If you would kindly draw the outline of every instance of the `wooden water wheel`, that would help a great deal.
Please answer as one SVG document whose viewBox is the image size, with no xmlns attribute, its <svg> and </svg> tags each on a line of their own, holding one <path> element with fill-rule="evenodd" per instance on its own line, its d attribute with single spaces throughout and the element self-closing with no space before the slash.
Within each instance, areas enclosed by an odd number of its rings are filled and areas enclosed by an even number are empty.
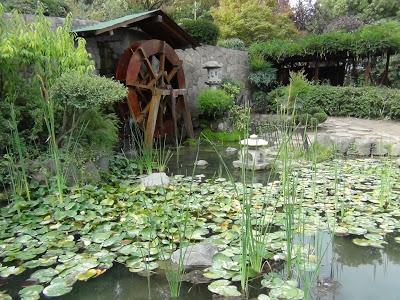
<svg viewBox="0 0 400 300">
<path fill-rule="evenodd" d="M 182 124 L 188 136 L 193 137 L 193 130 L 190 112 L 187 101 L 187 93 L 182 63 L 172 47 L 165 42 L 160 40 L 146 40 L 134 42 L 129 48 L 125 50 L 118 63 L 116 74 L 116 79 L 124 83 L 128 87 L 127 102 L 131 116 L 144 132 L 144 144 L 148 147 L 152 147 L 154 137 L 164 137 L 173 134 L 178 137 L 179 133 L 184 131 L 180 128 Z"/>
</svg>

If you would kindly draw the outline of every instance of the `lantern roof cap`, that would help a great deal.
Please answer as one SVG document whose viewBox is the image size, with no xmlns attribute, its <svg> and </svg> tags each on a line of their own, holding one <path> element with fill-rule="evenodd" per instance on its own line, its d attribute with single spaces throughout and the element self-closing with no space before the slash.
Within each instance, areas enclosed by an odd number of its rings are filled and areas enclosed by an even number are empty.
<svg viewBox="0 0 400 300">
<path fill-rule="evenodd" d="M 222 68 L 223 66 L 223 64 L 216 61 L 209 61 L 205 63 L 204 63 L 202 67 L 207 69 L 216 68 Z"/>
<path fill-rule="evenodd" d="M 242 145 L 245 145 L 251 147 L 261 147 L 266 146 L 268 145 L 268 141 L 265 140 L 260 138 L 255 134 L 253 134 L 248 138 L 240 141 L 241 146 Z"/>
</svg>

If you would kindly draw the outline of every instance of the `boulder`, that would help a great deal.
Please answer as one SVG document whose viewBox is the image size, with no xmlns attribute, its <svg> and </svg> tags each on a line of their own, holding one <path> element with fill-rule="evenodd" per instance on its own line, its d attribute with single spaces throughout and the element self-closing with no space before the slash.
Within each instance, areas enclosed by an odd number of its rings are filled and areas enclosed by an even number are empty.
<svg viewBox="0 0 400 300">
<path fill-rule="evenodd" d="M 208 162 L 204 160 L 199 160 L 195 162 L 194 165 L 200 168 L 206 168 L 208 166 Z"/>
<path fill-rule="evenodd" d="M 175 263 L 179 263 L 181 259 L 185 267 L 210 266 L 212 265 L 212 258 L 218 251 L 217 247 L 209 243 L 205 242 L 201 242 L 201 243 L 190 245 L 181 249 L 176 250 L 172 255 L 171 260 Z"/>
<path fill-rule="evenodd" d="M 324 133 L 318 133 L 315 141 L 322 146 L 327 147 L 329 147 L 333 145 L 333 141 L 330 134 Z"/>
<path fill-rule="evenodd" d="M 335 148 L 339 153 L 344 155 L 347 154 L 348 150 L 349 150 L 351 145 L 353 144 L 355 139 L 354 137 L 346 136 L 332 136 L 332 138 Z"/>
<path fill-rule="evenodd" d="M 377 156 L 383 156 L 387 154 L 388 154 L 388 147 L 389 145 L 380 139 L 376 141 L 372 146 L 371 154 Z"/>
<path fill-rule="evenodd" d="M 370 156 L 371 154 L 372 148 L 374 144 L 374 142 L 372 139 L 366 138 L 360 138 L 355 141 L 355 153 L 356 155 L 365 156 Z"/>
<path fill-rule="evenodd" d="M 96 166 L 97 166 L 99 170 L 105 172 L 109 170 L 110 163 L 111 157 L 111 155 L 107 155 L 100 157 L 96 162 Z"/>
<path fill-rule="evenodd" d="M 395 143 L 397 144 L 391 144 L 393 145 L 389 146 L 389 155 L 393 157 L 399 157 L 400 155 L 400 143 Z"/>
<path fill-rule="evenodd" d="M 396 162 L 396 164 L 399 168 L 400 166 L 400 159 L 397 159 Z"/>
<path fill-rule="evenodd" d="M 151 187 L 168 186 L 170 182 L 170 181 L 169 177 L 163 172 L 159 172 L 161 173 L 153 173 L 144 177 L 140 179 L 141 184 L 142 184 L 146 187 L 153 188 Z"/>
<path fill-rule="evenodd" d="M 221 122 L 219 122 L 217 126 L 217 130 L 221 132 L 225 132 L 230 130 L 230 126 L 229 122 L 225 121 Z"/>
<path fill-rule="evenodd" d="M 229 147 L 227 148 L 226 148 L 225 152 L 230 155 L 233 155 L 237 153 L 238 151 L 238 149 L 233 147 Z"/>
<path fill-rule="evenodd" d="M 84 168 L 84 175 L 82 179 L 83 181 L 91 184 L 95 184 L 99 182 L 101 178 L 100 175 L 99 169 L 96 166 L 92 161 L 89 161 L 85 163 Z"/>
</svg>

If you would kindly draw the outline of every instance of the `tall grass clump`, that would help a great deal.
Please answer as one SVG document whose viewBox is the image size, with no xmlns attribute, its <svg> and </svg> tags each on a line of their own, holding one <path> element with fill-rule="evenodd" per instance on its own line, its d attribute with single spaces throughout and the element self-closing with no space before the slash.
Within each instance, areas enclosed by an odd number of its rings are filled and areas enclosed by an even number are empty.
<svg viewBox="0 0 400 300">
<path fill-rule="evenodd" d="M 14 105 L 11 102 L 10 107 L 10 111 L 11 119 L 9 123 L 11 134 L 11 146 L 6 156 L 8 171 L 9 169 L 9 177 L 13 194 L 21 197 L 25 195 L 29 201 L 30 199 L 30 192 L 28 174 L 28 154 L 19 133 L 18 129 L 18 125 L 16 117 Z"/>
</svg>

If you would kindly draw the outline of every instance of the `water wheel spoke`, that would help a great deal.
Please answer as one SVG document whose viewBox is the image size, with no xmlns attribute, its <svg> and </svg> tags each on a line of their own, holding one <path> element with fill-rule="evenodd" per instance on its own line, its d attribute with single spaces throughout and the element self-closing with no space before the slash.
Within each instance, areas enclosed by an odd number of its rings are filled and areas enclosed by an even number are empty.
<svg viewBox="0 0 400 300">
<path fill-rule="evenodd" d="M 136 121 L 140 115 L 141 111 L 139 102 L 136 91 L 134 89 L 130 88 L 128 88 L 128 94 L 127 98 L 128 106 L 132 116 L 136 119 L 134 120 Z"/>
<path fill-rule="evenodd" d="M 130 87 L 134 87 L 138 89 L 139 89 L 152 90 L 150 89 L 152 88 L 147 85 L 142 84 L 138 83 L 134 83 L 127 86 Z"/>
<path fill-rule="evenodd" d="M 156 78 L 156 73 L 154 71 L 152 67 L 152 65 L 147 56 L 144 50 L 140 47 L 138 50 L 141 52 L 143 60 L 144 63 L 149 72 L 150 75 L 154 78 Z"/>
<path fill-rule="evenodd" d="M 180 65 L 174 66 L 170 72 L 166 77 L 166 81 L 169 83 L 176 74 L 180 68 L 181 67 L 181 63 Z"/>
</svg>

